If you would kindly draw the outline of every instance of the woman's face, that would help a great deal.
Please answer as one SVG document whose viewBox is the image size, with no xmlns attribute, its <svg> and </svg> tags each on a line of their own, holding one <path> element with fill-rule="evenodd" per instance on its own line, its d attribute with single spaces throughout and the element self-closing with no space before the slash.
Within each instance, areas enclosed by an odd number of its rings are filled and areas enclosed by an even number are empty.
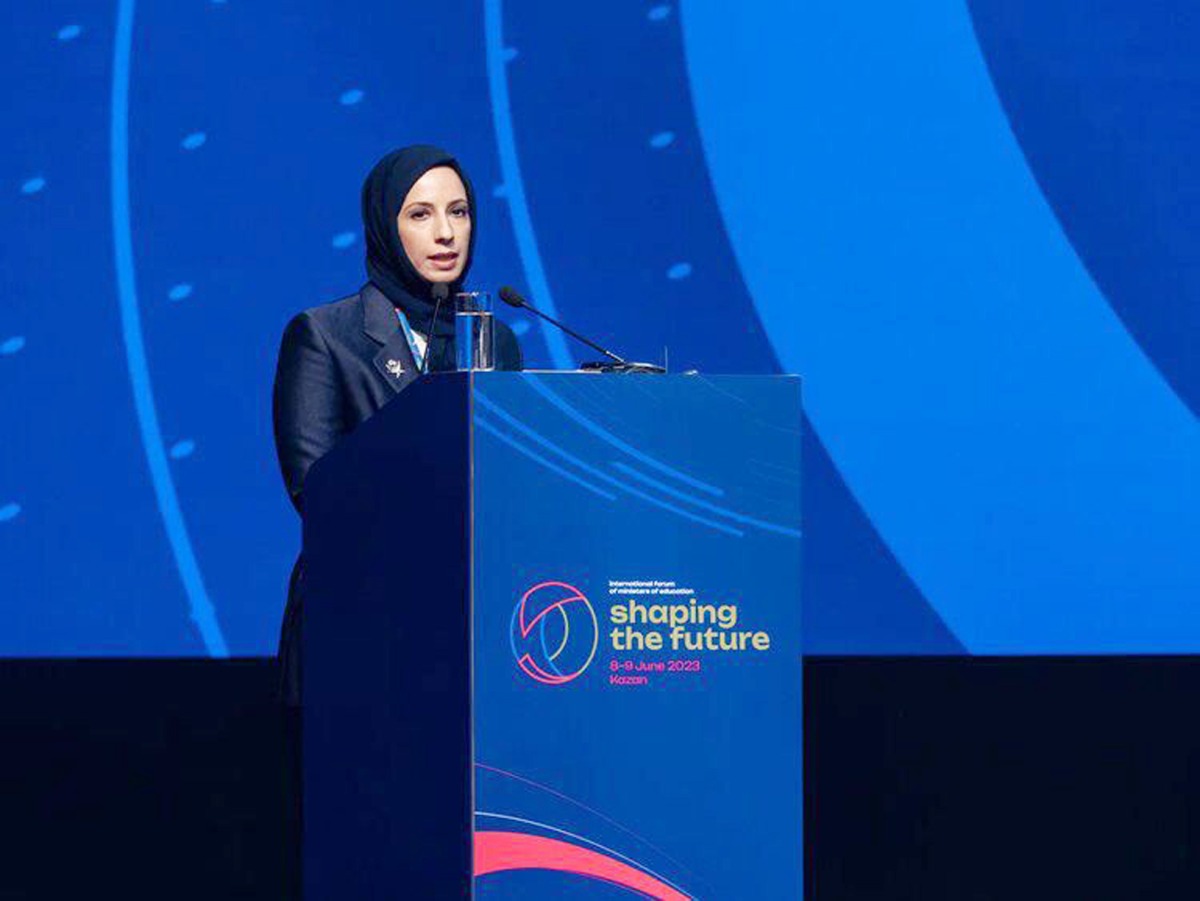
<svg viewBox="0 0 1200 901">
<path fill-rule="evenodd" d="M 416 181 L 404 199 L 397 221 L 399 236 L 404 250 L 420 275 L 431 282 L 452 282 L 460 277 L 466 264 L 472 224 L 465 187 L 460 177 L 452 168 L 440 166 L 431 169 Z"/>
</svg>

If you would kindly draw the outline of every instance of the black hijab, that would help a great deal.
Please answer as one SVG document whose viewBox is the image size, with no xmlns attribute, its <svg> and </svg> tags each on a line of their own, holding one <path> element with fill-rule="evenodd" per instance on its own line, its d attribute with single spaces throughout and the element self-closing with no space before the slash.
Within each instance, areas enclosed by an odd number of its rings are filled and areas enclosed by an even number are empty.
<svg viewBox="0 0 1200 901">
<path fill-rule="evenodd" d="M 436 322 L 432 322 L 436 303 L 431 294 L 432 283 L 419 274 L 402 246 L 397 229 L 397 218 L 406 196 L 416 182 L 430 169 L 441 166 L 452 168 L 463 181 L 473 227 L 466 251 L 466 260 L 462 274 L 448 286 L 451 295 L 459 291 L 472 260 L 475 237 L 474 219 L 476 211 L 472 186 L 456 159 L 442 149 L 428 145 L 413 145 L 389 153 L 376 163 L 364 182 L 361 197 L 362 216 L 366 241 L 366 267 L 370 281 L 404 313 L 412 327 L 432 340 L 437 337 L 442 348 L 446 350 L 454 336 L 454 303 L 448 298 L 441 303 Z"/>
</svg>

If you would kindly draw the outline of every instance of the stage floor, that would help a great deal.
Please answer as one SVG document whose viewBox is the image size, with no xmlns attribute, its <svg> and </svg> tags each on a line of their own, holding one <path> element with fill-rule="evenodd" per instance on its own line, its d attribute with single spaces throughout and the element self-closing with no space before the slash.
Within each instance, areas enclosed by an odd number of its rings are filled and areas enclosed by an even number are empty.
<svg viewBox="0 0 1200 901">
<path fill-rule="evenodd" d="M 805 664 L 806 882 L 813 901 L 951 901 L 997 899 L 1191 899 L 1200 891 L 1200 678 L 1200 658 L 817 658 Z M 273 660 L 0 660 L 0 762 L 3 766 L 1 898 L 117 897 L 278 899 L 288 897 L 297 877 L 298 810 L 289 798 L 288 722 L 276 700 L 277 667 Z"/>
</svg>

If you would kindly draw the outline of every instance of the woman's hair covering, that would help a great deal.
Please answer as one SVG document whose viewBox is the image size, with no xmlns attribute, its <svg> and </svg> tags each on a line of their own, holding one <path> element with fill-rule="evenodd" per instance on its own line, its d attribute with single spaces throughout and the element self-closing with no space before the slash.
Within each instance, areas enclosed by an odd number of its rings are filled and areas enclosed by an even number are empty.
<svg viewBox="0 0 1200 901">
<path fill-rule="evenodd" d="M 362 217 L 366 242 L 366 267 L 369 279 L 404 313 L 413 328 L 425 335 L 447 338 L 454 334 L 454 304 L 442 302 L 435 324 L 432 320 L 436 304 L 431 295 L 432 282 L 421 276 L 403 248 L 398 232 L 397 218 L 407 196 L 415 183 L 430 169 L 443 166 L 453 169 L 463 181 L 472 223 L 471 237 L 465 250 L 466 259 L 462 273 L 449 287 L 451 293 L 459 292 L 472 259 L 476 231 L 474 227 L 476 211 L 472 186 L 456 159 L 444 150 L 430 145 L 412 145 L 391 152 L 377 162 L 364 181 L 361 198 Z"/>
</svg>

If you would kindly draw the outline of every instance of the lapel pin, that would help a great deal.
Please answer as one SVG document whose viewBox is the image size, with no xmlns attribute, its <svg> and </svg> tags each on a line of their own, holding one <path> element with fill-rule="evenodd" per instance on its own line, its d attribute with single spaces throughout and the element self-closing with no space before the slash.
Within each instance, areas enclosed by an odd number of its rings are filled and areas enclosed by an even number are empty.
<svg viewBox="0 0 1200 901">
<path fill-rule="evenodd" d="M 397 377 L 401 375 L 403 371 L 403 367 L 400 361 L 395 359 L 388 359 L 386 362 L 386 370 L 392 375 Z"/>
</svg>

